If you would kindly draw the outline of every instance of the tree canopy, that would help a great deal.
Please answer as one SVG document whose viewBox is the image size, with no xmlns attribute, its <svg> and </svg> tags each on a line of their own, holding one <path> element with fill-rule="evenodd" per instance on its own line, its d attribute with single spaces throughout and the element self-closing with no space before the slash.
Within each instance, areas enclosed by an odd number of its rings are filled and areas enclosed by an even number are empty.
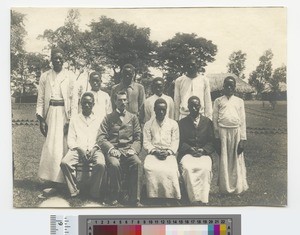
<svg viewBox="0 0 300 235">
<path fill-rule="evenodd" d="M 137 74 L 141 74 L 148 71 L 148 67 L 152 65 L 152 56 L 155 51 L 157 43 L 150 40 L 150 28 L 139 28 L 135 25 L 124 22 L 119 23 L 113 19 L 102 16 L 98 21 L 94 21 L 89 26 L 91 31 L 86 32 L 89 39 L 89 46 L 94 56 L 102 58 L 104 65 L 112 69 L 116 75 L 124 65 L 129 63 L 135 65 Z"/>
<path fill-rule="evenodd" d="M 245 78 L 245 74 L 244 76 L 243 72 L 245 69 L 245 63 L 247 54 L 242 52 L 243 51 L 239 50 L 232 53 L 229 57 L 229 62 L 227 65 L 228 69 L 228 73 L 232 73 L 236 75 L 239 78 L 243 79 Z"/>
<path fill-rule="evenodd" d="M 203 73 L 207 64 L 212 62 L 215 60 L 214 57 L 217 52 L 217 46 L 210 41 L 204 38 L 200 37 L 193 33 L 189 34 L 185 33 L 177 33 L 174 37 L 163 42 L 161 46 L 158 48 L 157 55 L 157 63 L 161 70 L 165 73 L 166 77 L 171 77 L 175 79 L 180 76 L 186 72 L 186 60 L 190 55 L 194 55 L 197 58 L 198 72 Z"/>
<path fill-rule="evenodd" d="M 258 94 L 261 94 L 265 87 L 266 83 L 268 83 L 272 76 L 272 62 L 273 54 L 271 50 L 270 49 L 266 51 L 265 51 L 263 55 L 259 58 L 259 64 L 254 71 L 250 74 L 249 79 L 249 84 L 256 88 Z"/>
<path fill-rule="evenodd" d="M 79 29 L 80 15 L 78 10 L 70 9 L 63 25 L 55 30 L 47 29 L 37 38 L 46 39 L 49 43 L 46 49 L 50 49 L 54 47 L 59 47 L 64 50 L 65 54 L 65 59 L 67 63 L 69 68 L 75 71 L 91 65 L 93 63 L 89 59 L 89 52 L 86 47 L 86 41 L 85 34 Z"/>
</svg>

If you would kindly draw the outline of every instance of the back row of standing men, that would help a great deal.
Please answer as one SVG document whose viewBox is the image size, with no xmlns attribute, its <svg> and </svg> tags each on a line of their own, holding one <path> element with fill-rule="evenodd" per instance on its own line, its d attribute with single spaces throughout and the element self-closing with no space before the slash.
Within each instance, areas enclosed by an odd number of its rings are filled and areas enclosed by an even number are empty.
<svg viewBox="0 0 300 235">
<path fill-rule="evenodd" d="M 210 188 L 212 162 L 210 156 L 216 149 L 220 156 L 219 163 L 219 187 L 221 192 L 234 193 L 240 193 L 248 189 L 243 153 L 246 137 L 245 114 L 243 100 L 233 95 L 235 88 L 235 79 L 231 77 L 226 78 L 224 82 L 224 95 L 215 101 L 213 113 L 208 79 L 197 74 L 197 65 L 194 57 L 189 58 L 187 69 L 187 74 L 175 79 L 174 103 L 172 98 L 163 94 L 164 81 L 161 77 L 153 80 L 153 95 L 145 100 L 144 86 L 133 81 L 135 74 L 135 68 L 129 64 L 124 66 L 121 73 L 121 83 L 114 86 L 111 92 L 111 96 L 100 90 L 101 82 L 101 75 L 96 72 L 90 74 L 91 91 L 84 93 L 80 100 L 80 105 L 78 110 L 78 93 L 76 89 L 75 80 L 68 71 L 63 70 L 63 50 L 56 48 L 51 51 L 51 61 L 54 68 L 42 74 L 39 85 L 36 116 L 40 122 L 41 132 L 46 138 L 42 151 L 38 175 L 42 179 L 50 182 L 59 183 L 66 182 L 71 196 L 79 195 L 75 174 L 75 165 L 80 161 L 93 163 L 93 168 L 90 191 L 92 196 L 96 199 L 103 195 L 101 191 L 102 179 L 107 168 L 110 185 L 106 190 L 109 194 L 110 204 L 117 205 L 125 171 L 128 184 L 128 204 L 135 206 L 140 206 L 140 193 L 144 176 L 148 198 L 168 198 L 181 199 L 181 194 L 179 184 L 180 171 L 191 203 L 207 202 Z M 142 145 L 148 154 L 142 164 L 139 156 Z M 50 189 L 44 190 L 45 195 L 55 191 L 56 184 L 52 183 Z"/>
</svg>

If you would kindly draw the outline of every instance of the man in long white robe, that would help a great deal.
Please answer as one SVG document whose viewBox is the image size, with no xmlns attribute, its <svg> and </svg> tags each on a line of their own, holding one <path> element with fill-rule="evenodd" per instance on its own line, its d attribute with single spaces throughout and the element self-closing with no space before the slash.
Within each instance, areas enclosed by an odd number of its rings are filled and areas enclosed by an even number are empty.
<svg viewBox="0 0 300 235">
<path fill-rule="evenodd" d="M 179 121 L 180 137 L 180 144 L 178 158 L 182 172 L 185 188 L 187 192 L 189 200 L 192 204 L 197 205 L 203 203 L 208 203 L 209 199 L 210 186 L 212 177 L 212 160 L 210 156 L 214 151 L 214 138 L 213 123 L 209 118 L 205 117 L 199 113 L 200 107 L 200 99 L 196 96 L 191 96 L 188 101 L 188 106 L 190 113 L 188 116 Z"/>
<path fill-rule="evenodd" d="M 175 154 L 177 153 L 179 145 L 179 130 L 177 122 L 167 117 L 166 118 L 167 102 L 160 98 L 155 101 L 154 108 L 156 117 L 147 122 L 144 127 L 143 134 L 144 134 L 143 145 L 148 154 L 145 159 L 144 164 L 144 168 L 147 193 L 148 198 L 180 199 L 181 197 L 179 182 L 179 173 L 177 161 Z"/>
<path fill-rule="evenodd" d="M 42 150 L 38 173 L 39 178 L 47 182 L 51 182 L 49 190 L 44 191 L 45 194 L 56 191 L 53 187 L 57 185 L 54 183 L 64 183 L 64 178 L 60 166 L 61 160 L 68 150 L 67 145 L 67 136 L 69 120 L 73 114 L 77 112 L 77 104 L 78 98 L 74 88 L 76 79 L 73 73 L 64 69 L 63 68 L 64 58 L 62 49 L 56 48 L 51 51 L 51 59 L 53 68 L 42 74 L 39 82 L 36 115 L 39 121 L 42 134 L 46 137 Z"/>
<path fill-rule="evenodd" d="M 248 189 L 248 185 L 246 177 L 246 170 L 244 156 L 244 147 L 246 140 L 246 125 L 244 104 L 243 100 L 233 95 L 236 85 L 236 80 L 230 76 L 225 78 L 224 85 L 223 96 L 216 99 L 214 103 L 213 115 L 213 119 L 216 141 L 218 143 L 217 150 L 220 154 L 219 169 L 219 190 L 223 193 L 231 193 L 240 194 Z"/>
<path fill-rule="evenodd" d="M 212 106 L 209 80 L 204 76 L 198 74 L 196 58 L 192 56 L 188 58 L 187 69 L 187 74 L 180 77 L 176 79 L 175 84 L 174 94 L 175 114 L 175 120 L 179 120 L 185 117 L 189 114 L 188 105 L 188 101 L 189 97 L 193 96 L 197 96 L 200 100 L 201 108 L 200 113 L 212 120 Z"/>
</svg>

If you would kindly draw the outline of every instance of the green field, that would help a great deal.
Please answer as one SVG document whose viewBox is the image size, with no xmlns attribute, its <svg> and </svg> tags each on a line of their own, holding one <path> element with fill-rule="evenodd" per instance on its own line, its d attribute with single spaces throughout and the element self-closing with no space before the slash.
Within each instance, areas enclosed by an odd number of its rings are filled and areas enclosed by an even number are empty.
<svg viewBox="0 0 300 235">
<path fill-rule="evenodd" d="M 249 190 L 240 196 L 232 195 L 226 196 L 218 194 L 217 179 L 217 156 L 212 157 L 214 161 L 213 168 L 213 178 L 210 196 L 210 201 L 208 206 L 247 206 L 253 205 L 264 206 L 283 206 L 287 204 L 287 106 L 286 102 L 279 102 L 274 110 L 271 110 L 268 105 L 262 106 L 262 102 L 258 101 L 245 101 L 247 125 L 247 135 L 248 139 L 245 154 Z M 13 151 L 14 179 L 13 198 L 15 207 L 36 207 L 44 200 L 37 197 L 41 192 L 42 186 L 37 177 L 37 172 L 39 163 L 39 159 L 44 139 L 35 120 L 35 105 L 29 104 L 13 104 L 12 108 L 13 118 Z M 60 196 L 69 201 L 70 205 L 74 207 L 80 207 L 90 199 L 84 195 L 74 199 L 70 199 L 64 190 Z"/>
</svg>

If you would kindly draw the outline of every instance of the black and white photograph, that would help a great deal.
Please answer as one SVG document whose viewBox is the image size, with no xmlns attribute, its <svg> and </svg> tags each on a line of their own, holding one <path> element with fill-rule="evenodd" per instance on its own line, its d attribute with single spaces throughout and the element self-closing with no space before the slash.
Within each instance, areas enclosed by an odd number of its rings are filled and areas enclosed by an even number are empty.
<svg viewBox="0 0 300 235">
<path fill-rule="evenodd" d="M 134 208 L 255 206 L 284 207 L 288 205 L 287 177 L 288 173 L 287 140 L 287 9 L 283 7 L 135 8 L 21 8 L 11 8 L 10 35 L 10 85 L 12 120 L 13 204 L 14 208 Z"/>
</svg>

